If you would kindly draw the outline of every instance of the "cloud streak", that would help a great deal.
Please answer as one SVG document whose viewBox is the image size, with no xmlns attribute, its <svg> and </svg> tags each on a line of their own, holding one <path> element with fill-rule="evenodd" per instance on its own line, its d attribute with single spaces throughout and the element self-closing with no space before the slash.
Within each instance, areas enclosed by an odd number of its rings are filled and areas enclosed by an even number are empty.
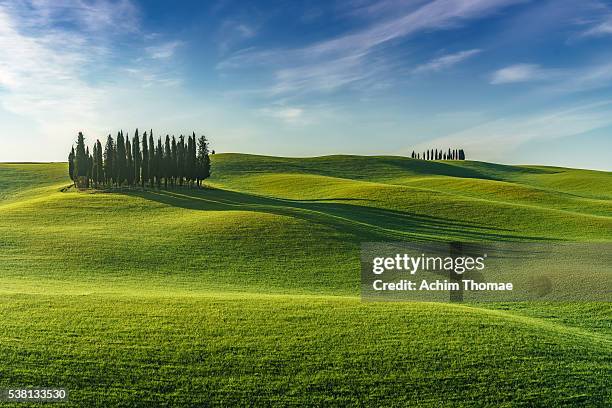
<svg viewBox="0 0 612 408">
<path fill-rule="evenodd" d="M 522 1 L 518 0 L 437 0 L 413 8 L 396 17 L 387 17 L 376 21 L 365 28 L 301 48 L 273 50 L 250 49 L 239 52 L 218 64 L 217 68 L 222 70 L 258 66 L 271 66 L 274 70 L 275 85 L 271 88 L 273 94 L 288 92 L 325 92 L 338 89 L 358 81 L 369 79 L 385 70 L 389 64 L 382 54 L 382 48 L 397 40 L 403 40 L 424 31 L 455 29 L 470 20 L 477 19 Z M 437 62 L 438 66 L 451 65 L 470 55 L 459 55 Z"/>
<path fill-rule="evenodd" d="M 472 49 L 470 50 L 466 50 L 451 54 L 449 54 L 433 59 L 430 61 L 415 68 L 413 72 L 416 74 L 421 74 L 431 72 L 438 72 L 447 69 L 464 61 L 480 53 L 483 50 L 477 49 Z"/>
<path fill-rule="evenodd" d="M 155 45 L 151 46 L 145 48 L 145 50 L 150 57 L 154 59 L 167 59 L 173 57 L 176 51 L 179 47 L 183 45 L 182 41 L 178 41 L 170 41 Z"/>
<path fill-rule="evenodd" d="M 536 64 L 530 64 L 523 63 L 519 64 L 516 64 L 505 67 L 496 71 L 492 74 L 490 83 L 495 85 L 504 84 L 536 81 L 548 79 L 554 79 L 555 75 L 556 75 L 554 70 L 548 70 L 543 68 Z"/>
<path fill-rule="evenodd" d="M 134 48 L 133 52 L 150 59 L 141 65 L 145 68 L 131 68 L 133 61 L 121 59 L 115 43 L 134 39 L 140 43 L 146 34 L 141 31 L 137 8 L 127 0 L 112 1 L 98 0 L 91 2 L 76 0 L 52 1 L 18 1 L 4 2 L 0 0 L 0 108 L 17 117 L 44 140 L 40 145 L 46 145 L 54 140 L 63 140 L 66 144 L 66 136 L 73 134 L 78 130 L 92 130 L 99 134 L 108 131 L 108 114 L 116 108 L 113 99 L 121 82 L 127 79 L 126 73 L 131 77 L 130 85 L 137 88 L 139 83 L 144 87 L 151 83 L 166 86 L 173 86 L 177 83 L 155 63 L 156 59 L 167 59 L 173 54 L 179 42 L 167 42 L 152 48 Z"/>
</svg>

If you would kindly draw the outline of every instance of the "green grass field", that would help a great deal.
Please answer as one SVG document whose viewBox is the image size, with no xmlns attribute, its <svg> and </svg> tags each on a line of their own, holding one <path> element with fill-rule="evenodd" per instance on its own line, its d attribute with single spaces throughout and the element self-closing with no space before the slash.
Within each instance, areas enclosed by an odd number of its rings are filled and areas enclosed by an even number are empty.
<svg viewBox="0 0 612 408">
<path fill-rule="evenodd" d="M 213 155 L 213 176 L 204 190 L 93 192 L 62 191 L 69 183 L 66 164 L 0 164 L 0 387 L 66 387 L 71 397 L 66 406 L 349 406 L 612 406 L 612 307 L 607 303 L 517 303 L 480 305 L 420 303 L 361 303 L 359 296 L 359 246 L 363 241 L 612 241 L 612 173 L 537 166 L 509 166 L 478 162 L 426 162 L 397 157 L 333 156 L 299 159 L 232 154 Z"/>
</svg>

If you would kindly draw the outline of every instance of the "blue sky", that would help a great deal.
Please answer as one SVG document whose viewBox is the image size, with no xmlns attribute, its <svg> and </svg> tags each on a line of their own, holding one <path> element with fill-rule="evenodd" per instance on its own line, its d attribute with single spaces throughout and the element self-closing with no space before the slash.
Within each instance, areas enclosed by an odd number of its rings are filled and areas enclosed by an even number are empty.
<svg viewBox="0 0 612 408">
<path fill-rule="evenodd" d="M 406 155 L 428 147 L 464 147 L 469 158 L 506 163 L 545 164 L 612 170 L 612 3 L 596 0 L 570 1 L 485 0 L 203 1 L 70 0 L 0 1 L 0 161 L 36 161 L 63 160 L 78 131 L 82 129 L 90 142 L 121 130 L 154 128 L 156 134 L 205 133 L 217 151 L 299 156 L 345 153 Z"/>
</svg>

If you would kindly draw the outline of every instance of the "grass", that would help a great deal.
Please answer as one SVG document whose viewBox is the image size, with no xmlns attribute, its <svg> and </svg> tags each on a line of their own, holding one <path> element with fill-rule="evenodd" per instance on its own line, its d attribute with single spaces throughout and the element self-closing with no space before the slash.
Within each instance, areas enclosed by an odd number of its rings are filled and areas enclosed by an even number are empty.
<svg viewBox="0 0 612 408">
<path fill-rule="evenodd" d="M 532 166 L 507 166 L 475 162 L 426 162 L 394 157 L 330 156 L 305 160 L 219 153 L 212 158 L 214 175 L 207 190 L 95 192 L 60 192 L 68 184 L 65 164 L 0 164 L 0 361 L 0 388 L 19 386 L 63 386 L 69 389 L 71 406 L 250 405 L 309 405 L 434 406 L 479 405 L 606 406 L 612 402 L 608 381 L 612 372 L 612 310 L 607 303 L 518 303 L 477 306 L 422 303 L 361 303 L 359 299 L 359 244 L 364 241 L 417 240 L 516 241 L 612 241 L 612 174 L 603 172 Z"/>
</svg>

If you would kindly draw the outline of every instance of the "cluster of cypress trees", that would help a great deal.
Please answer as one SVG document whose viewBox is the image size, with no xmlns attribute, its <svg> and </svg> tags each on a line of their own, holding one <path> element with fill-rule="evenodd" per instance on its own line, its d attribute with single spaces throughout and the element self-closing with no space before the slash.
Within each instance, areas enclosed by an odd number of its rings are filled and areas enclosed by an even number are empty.
<svg viewBox="0 0 612 408">
<path fill-rule="evenodd" d="M 412 151 L 411 158 L 415 159 L 432 160 L 465 160 L 465 154 L 463 149 L 450 149 L 450 147 L 446 153 L 442 150 L 434 149 L 429 149 L 422 153 L 415 153 L 415 151 Z"/>
<path fill-rule="evenodd" d="M 96 139 L 91 154 L 82 132 L 78 133 L 76 148 L 73 146 L 68 157 L 70 179 L 81 188 L 98 187 L 146 186 L 164 188 L 187 185 L 191 188 L 195 185 L 201 188 L 201 182 L 211 175 L 209 152 L 209 143 L 204 135 L 196 139 L 195 132 L 186 138 L 182 135 L 177 139 L 173 136 L 166 135 L 164 142 L 160 136 L 155 143 L 152 130 L 143 134 L 141 139 L 137 128 L 131 142 L 120 130 L 115 139 L 108 134 L 104 150 L 100 141 Z"/>
</svg>

